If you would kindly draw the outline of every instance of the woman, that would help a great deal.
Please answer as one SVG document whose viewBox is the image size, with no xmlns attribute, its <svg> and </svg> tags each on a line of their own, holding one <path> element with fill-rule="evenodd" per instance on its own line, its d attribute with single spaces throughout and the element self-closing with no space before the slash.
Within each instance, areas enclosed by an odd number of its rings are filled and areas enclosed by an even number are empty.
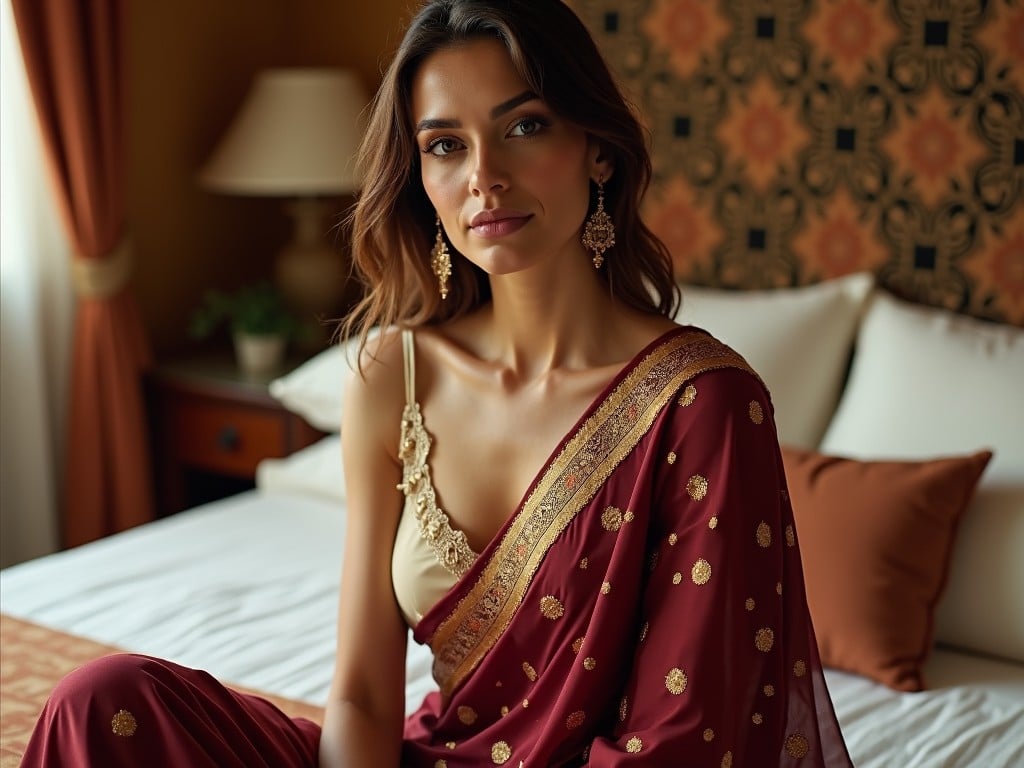
<svg viewBox="0 0 1024 768">
<path fill-rule="evenodd" d="M 129 760 L 196 765 L 312 765 L 331 766 L 690 766 L 849 765 L 816 654 L 768 393 L 739 356 L 701 331 L 672 323 L 675 293 L 668 254 L 637 216 L 651 170 L 640 126 L 625 103 L 586 30 L 557 0 L 440 0 L 426 4 L 411 24 L 374 104 L 362 155 L 364 186 L 352 221 L 354 260 L 369 290 L 344 332 L 363 335 L 362 369 L 348 390 L 342 431 L 349 514 L 339 615 L 337 662 L 322 733 L 194 672 L 157 660 L 120 656 L 98 683 L 89 669 L 50 703 L 29 752 L 34 760 L 63 741 L 107 761 L 130 742 L 67 718 L 86 688 L 118 689 L 123 698 L 145 676 L 152 693 L 132 706 L 162 710 L 167 732 Z M 433 648 L 438 691 L 405 721 L 404 663 L 408 629 Z M 367 331 L 375 324 L 389 329 L 367 344 Z"/>
</svg>

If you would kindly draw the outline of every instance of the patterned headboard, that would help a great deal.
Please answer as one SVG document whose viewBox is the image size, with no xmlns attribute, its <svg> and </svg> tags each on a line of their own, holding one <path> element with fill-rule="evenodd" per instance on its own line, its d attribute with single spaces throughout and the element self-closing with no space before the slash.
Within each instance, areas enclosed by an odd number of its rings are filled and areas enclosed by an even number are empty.
<svg viewBox="0 0 1024 768">
<path fill-rule="evenodd" d="M 653 135 L 655 181 L 646 203 L 646 220 L 672 250 L 679 276 L 692 283 L 746 289 L 811 283 L 859 270 L 872 270 L 884 286 L 906 298 L 1002 322 L 1024 325 L 1024 0 L 574 0 L 571 4 L 587 23 L 620 80 L 640 108 Z"/>
</svg>

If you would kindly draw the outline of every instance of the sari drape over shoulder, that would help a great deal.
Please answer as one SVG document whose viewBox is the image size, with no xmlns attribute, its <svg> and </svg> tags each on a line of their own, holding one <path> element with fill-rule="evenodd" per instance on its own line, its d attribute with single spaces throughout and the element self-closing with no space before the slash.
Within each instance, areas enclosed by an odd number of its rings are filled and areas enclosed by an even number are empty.
<svg viewBox="0 0 1024 768">
<path fill-rule="evenodd" d="M 797 543 L 768 392 L 740 356 L 699 329 L 681 328 L 652 343 L 619 374 L 559 446 L 508 523 L 451 590 L 417 624 L 414 637 L 434 649 L 434 675 L 440 687 L 407 722 L 402 764 L 419 768 L 502 765 L 536 768 L 551 766 L 850 766 L 821 670 L 806 602 Z"/>
</svg>

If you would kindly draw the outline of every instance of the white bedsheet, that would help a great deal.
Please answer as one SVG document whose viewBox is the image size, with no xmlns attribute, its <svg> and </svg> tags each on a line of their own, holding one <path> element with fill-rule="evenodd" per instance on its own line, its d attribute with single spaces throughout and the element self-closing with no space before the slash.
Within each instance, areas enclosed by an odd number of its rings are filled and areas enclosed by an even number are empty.
<svg viewBox="0 0 1024 768">
<path fill-rule="evenodd" d="M 254 491 L 195 509 L 80 548 L 0 571 L 0 609 L 9 614 L 111 644 L 206 669 L 219 678 L 317 704 L 324 704 L 333 664 L 336 598 L 344 518 L 342 503 L 295 493 Z M 826 675 L 852 756 L 859 768 L 1007 768 L 1024 765 L 1024 666 L 939 649 L 928 664 L 929 691 L 913 694 L 896 693 L 860 677 L 829 670 Z M 407 711 L 414 710 L 433 685 L 429 674 L 430 652 L 410 641 L 407 677 Z"/>
<path fill-rule="evenodd" d="M 858 676 L 826 669 L 826 677 L 849 750 L 858 768 L 958 768 L 962 767 L 1019 768 L 1024 765 L 1024 666 L 938 648 L 925 666 L 929 690 L 916 693 L 896 692 Z"/>
<path fill-rule="evenodd" d="M 225 680 L 321 705 L 325 703 L 334 661 L 337 586 L 340 570 L 344 514 L 341 505 L 307 495 L 251 491 L 161 520 L 88 545 L 0 571 L 0 611 L 119 647 L 205 669 Z M 433 686 L 429 671 L 430 651 L 409 641 L 407 701 L 411 712 Z"/>
</svg>

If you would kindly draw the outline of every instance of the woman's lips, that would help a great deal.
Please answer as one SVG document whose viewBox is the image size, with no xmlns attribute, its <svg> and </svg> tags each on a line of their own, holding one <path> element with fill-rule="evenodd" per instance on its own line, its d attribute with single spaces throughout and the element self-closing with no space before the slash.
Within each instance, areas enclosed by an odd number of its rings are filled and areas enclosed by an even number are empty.
<svg viewBox="0 0 1024 768">
<path fill-rule="evenodd" d="M 487 238 L 495 238 L 507 236 L 521 229 L 529 220 L 529 216 L 518 217 L 499 219 L 478 224 L 471 227 L 472 232 L 480 237 Z"/>
<path fill-rule="evenodd" d="M 497 238 L 509 235 L 519 230 L 532 218 L 532 214 L 510 209 L 494 209 L 477 212 L 470 221 L 470 229 L 476 235 L 483 238 Z"/>
</svg>

